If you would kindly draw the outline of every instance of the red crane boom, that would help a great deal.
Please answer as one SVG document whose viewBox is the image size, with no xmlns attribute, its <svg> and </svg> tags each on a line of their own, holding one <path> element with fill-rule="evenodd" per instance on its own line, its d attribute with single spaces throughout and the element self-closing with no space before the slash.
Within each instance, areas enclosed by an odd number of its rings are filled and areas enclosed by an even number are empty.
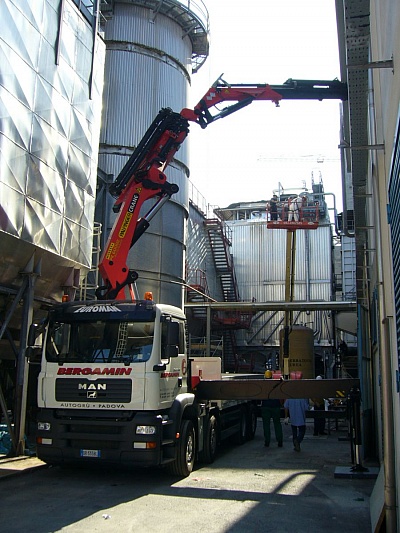
<svg viewBox="0 0 400 533">
<path fill-rule="evenodd" d="M 149 128 L 109 190 L 116 200 L 112 210 L 118 214 L 99 263 L 99 271 L 105 284 L 97 289 L 96 296 L 102 299 L 125 299 L 125 287 L 129 286 L 131 299 L 134 299 L 132 285 L 137 278 L 137 273 L 128 267 L 127 258 L 131 248 L 149 226 L 150 221 L 169 198 L 179 190 L 178 186 L 167 181 L 165 170 L 184 141 L 189 132 L 189 122 L 194 122 L 204 128 L 217 119 L 222 118 L 250 104 L 255 100 L 269 100 L 278 105 L 281 99 L 347 99 L 347 85 L 336 80 L 330 81 L 289 80 L 282 85 L 272 86 L 265 84 L 242 84 L 232 85 L 219 78 L 193 109 L 183 109 L 179 114 L 167 108 L 161 110 Z M 144 203 L 151 198 L 157 198 L 156 202 L 144 216 L 138 216 Z M 209 110 L 225 101 L 236 102 L 213 114 Z"/>
</svg>

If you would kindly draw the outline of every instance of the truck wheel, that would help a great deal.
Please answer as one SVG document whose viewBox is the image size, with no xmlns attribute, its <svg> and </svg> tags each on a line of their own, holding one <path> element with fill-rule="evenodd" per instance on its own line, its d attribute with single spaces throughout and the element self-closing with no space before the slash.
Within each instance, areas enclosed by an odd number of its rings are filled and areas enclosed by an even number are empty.
<svg viewBox="0 0 400 533">
<path fill-rule="evenodd" d="M 248 432 L 247 436 L 247 440 L 253 440 L 255 436 L 257 425 L 257 414 L 254 405 L 250 405 L 247 414 L 247 428 Z"/>
<path fill-rule="evenodd" d="M 247 414 L 245 409 L 241 409 L 240 414 L 240 427 L 235 439 L 237 444 L 242 444 L 246 442 L 248 433 L 247 428 Z"/>
<path fill-rule="evenodd" d="M 175 461 L 168 466 L 168 470 L 174 475 L 182 477 L 188 477 L 193 470 L 195 459 L 195 433 L 193 423 L 189 420 L 183 420 L 180 429 L 180 437 L 177 446 L 177 452 Z"/>
<path fill-rule="evenodd" d="M 202 455 L 203 462 L 210 464 L 214 462 L 217 454 L 218 439 L 218 435 L 217 420 L 213 414 L 208 421 L 208 425 L 204 441 L 204 446 L 203 450 Z"/>
</svg>

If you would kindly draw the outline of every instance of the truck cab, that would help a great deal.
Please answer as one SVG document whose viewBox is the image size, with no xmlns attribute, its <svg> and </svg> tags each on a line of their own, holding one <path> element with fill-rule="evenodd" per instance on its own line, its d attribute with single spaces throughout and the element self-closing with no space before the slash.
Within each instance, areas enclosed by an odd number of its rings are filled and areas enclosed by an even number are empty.
<svg viewBox="0 0 400 533">
<path fill-rule="evenodd" d="M 98 456 L 113 462 L 123 460 L 122 453 L 134 453 L 135 448 L 146 450 L 146 442 L 155 435 L 164 433 L 157 427 L 168 422 L 168 411 L 179 396 L 187 391 L 187 360 L 185 334 L 185 317 L 182 311 L 170 305 L 158 305 L 151 301 L 103 301 L 88 303 L 77 302 L 61 304 L 51 309 L 45 330 L 41 369 L 38 382 L 38 405 L 40 409 L 38 429 L 38 456 L 46 461 L 53 462 Z M 120 423 L 117 432 L 113 423 L 117 419 Z M 116 434 L 120 433 L 117 447 Z M 114 445 L 110 447 L 110 440 L 114 440 Z M 139 460 L 147 462 L 145 456 Z M 148 457 L 150 463 L 155 459 Z"/>
</svg>

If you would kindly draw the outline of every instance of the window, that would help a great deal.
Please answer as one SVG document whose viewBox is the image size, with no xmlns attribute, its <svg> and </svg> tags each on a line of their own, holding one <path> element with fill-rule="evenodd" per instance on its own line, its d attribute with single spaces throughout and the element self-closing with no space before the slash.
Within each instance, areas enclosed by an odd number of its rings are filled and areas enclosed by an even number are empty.
<svg viewBox="0 0 400 533">
<path fill-rule="evenodd" d="M 150 359 L 153 345 L 154 323 L 150 322 L 88 321 L 66 323 L 54 322 L 50 324 L 46 344 L 46 359 L 51 362 L 106 363 L 123 363 L 127 364 L 145 362 Z"/>
</svg>

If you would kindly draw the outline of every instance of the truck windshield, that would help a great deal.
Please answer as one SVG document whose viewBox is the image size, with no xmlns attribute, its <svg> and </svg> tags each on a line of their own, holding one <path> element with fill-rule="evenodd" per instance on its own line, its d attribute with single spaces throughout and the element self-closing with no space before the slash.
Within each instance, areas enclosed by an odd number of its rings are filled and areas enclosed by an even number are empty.
<svg viewBox="0 0 400 533">
<path fill-rule="evenodd" d="M 66 363 L 70 362 L 87 363 L 122 363 L 126 364 L 144 362 L 150 359 L 153 344 L 154 322 L 149 322 L 85 321 L 67 323 L 63 322 L 50 322 L 46 343 L 46 359 L 50 362 Z"/>
</svg>

